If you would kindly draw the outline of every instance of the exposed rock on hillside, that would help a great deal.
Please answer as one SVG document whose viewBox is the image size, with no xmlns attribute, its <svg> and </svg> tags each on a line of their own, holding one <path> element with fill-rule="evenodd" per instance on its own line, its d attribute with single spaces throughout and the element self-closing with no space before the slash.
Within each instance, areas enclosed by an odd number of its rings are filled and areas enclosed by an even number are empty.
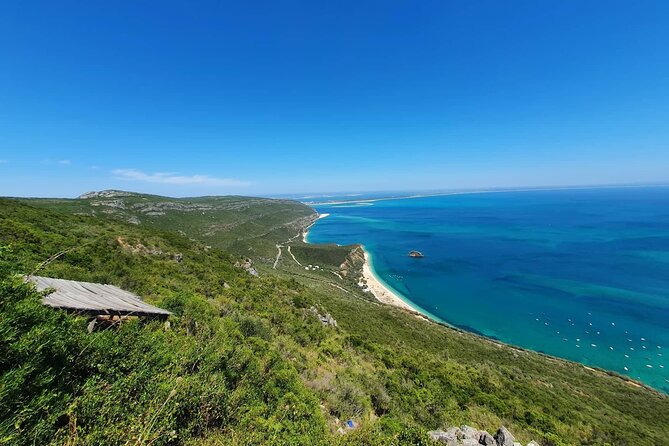
<svg viewBox="0 0 669 446">
<path fill-rule="evenodd" d="M 93 191 L 82 194 L 77 198 L 81 199 L 104 198 L 126 197 L 135 195 L 134 193 L 116 190 L 104 190 L 102 191 Z"/>
<path fill-rule="evenodd" d="M 432 440 L 446 444 L 449 446 L 475 446 L 479 445 L 490 446 L 522 446 L 521 443 L 516 442 L 514 436 L 502 425 L 492 437 L 488 432 L 479 430 L 463 424 L 460 428 L 456 427 L 452 427 L 444 431 L 442 430 L 430 431 L 429 435 Z M 531 441 L 527 446 L 537 446 L 537 442 Z"/>
<path fill-rule="evenodd" d="M 104 200 L 92 201 L 90 206 L 94 206 L 98 207 L 99 206 L 115 208 L 120 209 L 124 209 L 126 208 L 125 203 L 123 200 L 119 199 L 115 199 L 111 200 Z"/>
<path fill-rule="evenodd" d="M 235 267 L 244 269 L 247 272 L 253 276 L 259 276 L 259 274 L 257 270 L 253 267 L 253 263 L 251 259 L 247 258 L 246 259 L 240 260 L 235 263 Z"/>
<path fill-rule="evenodd" d="M 347 277 L 351 274 L 356 274 L 360 269 L 362 265 L 365 261 L 364 252 L 361 246 L 356 246 L 350 253 L 347 257 L 345 261 L 340 265 L 340 272 L 343 277 Z"/>
<path fill-rule="evenodd" d="M 310 307 L 308 311 L 319 319 L 323 325 L 328 326 L 337 327 L 337 322 L 329 313 L 325 313 L 325 315 L 321 315 L 316 307 L 312 306 L 313 307 Z"/>
<path fill-rule="evenodd" d="M 496 441 L 499 446 L 514 446 L 515 442 L 515 439 L 505 426 L 501 426 L 498 430 L 494 437 Z"/>
</svg>

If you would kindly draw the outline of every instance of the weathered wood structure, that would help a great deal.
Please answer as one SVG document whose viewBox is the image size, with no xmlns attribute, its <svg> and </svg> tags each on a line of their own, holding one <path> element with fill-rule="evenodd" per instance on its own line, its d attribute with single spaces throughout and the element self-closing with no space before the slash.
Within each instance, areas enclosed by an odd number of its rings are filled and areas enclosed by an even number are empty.
<svg viewBox="0 0 669 446">
<path fill-rule="evenodd" d="M 99 317 L 124 317 L 133 316 L 166 319 L 172 313 L 168 311 L 143 302 L 140 297 L 112 285 L 101 284 L 36 276 L 32 276 L 28 279 L 35 284 L 38 291 L 43 291 L 49 289 L 55 290 L 43 298 L 43 304 L 47 306 L 87 315 Z"/>
</svg>

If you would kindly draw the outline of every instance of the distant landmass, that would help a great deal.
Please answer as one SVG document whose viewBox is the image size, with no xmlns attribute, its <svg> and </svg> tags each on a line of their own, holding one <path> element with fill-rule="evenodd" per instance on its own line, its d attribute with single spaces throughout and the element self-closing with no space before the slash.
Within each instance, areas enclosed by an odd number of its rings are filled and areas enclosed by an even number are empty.
<svg viewBox="0 0 669 446">
<path fill-rule="evenodd" d="M 291 200 L 283 200 L 236 196 L 214 197 L 174 198 L 115 190 L 84 193 L 78 199 L 25 199 L 26 203 L 48 209 L 80 215 L 106 216 L 134 224 L 147 225 L 165 230 L 176 231 L 219 248 L 224 248 L 237 253 L 252 253 L 256 255 L 271 255 L 277 242 L 287 239 L 316 218 L 316 213 L 310 206 Z"/>
</svg>

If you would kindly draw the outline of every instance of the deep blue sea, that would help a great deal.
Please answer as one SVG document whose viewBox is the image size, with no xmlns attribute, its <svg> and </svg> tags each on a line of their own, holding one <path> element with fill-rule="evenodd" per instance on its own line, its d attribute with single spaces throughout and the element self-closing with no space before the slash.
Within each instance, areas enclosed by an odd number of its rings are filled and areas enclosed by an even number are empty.
<svg viewBox="0 0 669 446">
<path fill-rule="evenodd" d="M 318 212 L 331 214 L 316 223 L 309 232 L 308 241 L 314 243 L 363 244 L 372 257 L 375 274 L 416 307 L 452 325 L 512 344 L 625 374 L 669 394 L 669 187 L 632 188 L 478 193 L 376 201 L 335 204 L 315 205 Z M 418 259 L 408 257 L 409 250 L 420 250 L 426 257 Z"/>
</svg>

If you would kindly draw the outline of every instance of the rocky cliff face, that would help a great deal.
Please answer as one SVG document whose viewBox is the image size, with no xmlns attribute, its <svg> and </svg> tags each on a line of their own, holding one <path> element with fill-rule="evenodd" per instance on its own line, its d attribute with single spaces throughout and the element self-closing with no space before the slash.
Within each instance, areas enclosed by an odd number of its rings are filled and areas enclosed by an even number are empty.
<svg viewBox="0 0 669 446">
<path fill-rule="evenodd" d="M 338 326 L 337 321 L 329 314 L 331 313 L 320 314 L 319 309 L 313 306 L 309 308 L 308 312 L 316 317 L 320 320 L 323 325 L 327 326 L 336 327 Z"/>
<path fill-rule="evenodd" d="M 365 261 L 364 252 L 361 246 L 356 246 L 350 253 L 347 257 L 345 261 L 340 265 L 340 273 L 343 277 L 347 277 L 352 274 L 357 274 L 360 270 Z"/>
<path fill-rule="evenodd" d="M 505 426 L 501 426 L 493 436 L 486 431 L 478 430 L 470 426 L 464 425 L 460 427 L 452 427 L 444 431 L 442 430 L 430 431 L 429 436 L 435 441 L 440 442 L 449 446 L 476 446 L 480 445 L 489 446 L 522 446 L 522 444 L 516 441 L 514 437 Z M 537 442 L 532 441 L 526 446 L 539 446 Z"/>
</svg>

